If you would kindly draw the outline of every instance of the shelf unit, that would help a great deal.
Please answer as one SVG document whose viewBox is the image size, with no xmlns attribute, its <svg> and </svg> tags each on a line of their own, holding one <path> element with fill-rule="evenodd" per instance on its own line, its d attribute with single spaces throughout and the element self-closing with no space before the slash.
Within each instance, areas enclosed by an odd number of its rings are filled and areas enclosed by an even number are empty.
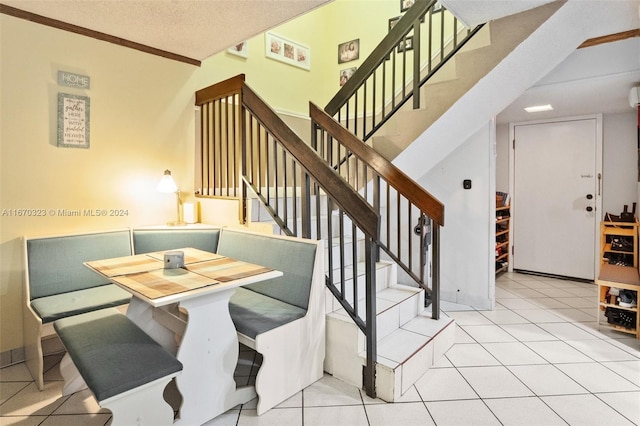
<svg viewBox="0 0 640 426">
<path fill-rule="evenodd" d="M 626 266 L 632 266 L 638 269 L 638 222 L 615 222 L 603 221 L 600 225 L 600 235 L 601 263 L 612 263 L 609 261 L 621 261 Z M 620 243 L 616 245 L 616 240 L 625 243 L 629 248 L 624 250 L 620 248 Z"/>
<path fill-rule="evenodd" d="M 598 277 L 595 281 L 598 286 L 598 326 L 610 328 L 625 333 L 633 335 L 640 339 L 639 327 L 640 323 L 640 312 L 637 306 L 633 307 L 621 306 L 617 293 L 624 291 L 630 291 L 635 294 L 636 306 L 640 289 L 640 276 L 638 268 L 638 233 L 639 229 L 638 222 L 610 222 L 606 221 L 601 223 L 600 229 L 601 257 L 600 271 Z M 627 243 L 621 243 L 624 239 Z"/>
<path fill-rule="evenodd" d="M 501 205 L 501 199 L 497 198 L 496 215 L 495 256 L 496 274 L 508 270 L 509 258 L 510 224 L 511 215 L 510 212 L 510 205 Z"/>
</svg>

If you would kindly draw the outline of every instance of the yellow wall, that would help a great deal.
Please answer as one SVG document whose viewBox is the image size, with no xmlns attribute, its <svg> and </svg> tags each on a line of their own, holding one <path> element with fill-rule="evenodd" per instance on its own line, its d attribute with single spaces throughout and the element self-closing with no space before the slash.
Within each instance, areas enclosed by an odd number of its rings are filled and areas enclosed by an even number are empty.
<svg viewBox="0 0 640 426">
<path fill-rule="evenodd" d="M 22 20 L 2 14 L 0 18 L 1 52 L 1 90 L 0 212 L 0 352 L 22 346 L 21 312 L 23 263 L 21 237 L 164 223 L 175 215 L 175 198 L 170 194 L 159 194 L 155 188 L 165 168 L 171 169 L 181 188 L 192 192 L 194 75 L 198 68 Z M 79 94 L 90 97 L 90 149 L 56 147 L 57 92 Z M 128 215 L 119 217 L 61 217 L 58 209 L 125 209 Z M 90 90 L 74 89 L 57 85 L 58 69 L 91 76 Z M 17 216 L 13 209 L 44 209 L 45 217 Z"/>
<path fill-rule="evenodd" d="M 265 57 L 265 35 L 261 34 L 248 40 L 249 56 L 245 59 L 223 51 L 202 62 L 202 72 L 198 73 L 199 87 L 205 87 L 217 81 L 242 73 L 246 74 L 246 82 L 278 112 L 285 112 L 307 116 L 309 100 L 323 108 L 339 89 L 339 73 L 342 69 L 359 66 L 387 32 L 389 19 L 400 15 L 400 4 L 398 0 L 337 0 L 325 6 L 270 30 L 276 34 L 311 48 L 311 67 L 309 71 Z M 354 39 L 360 39 L 360 59 L 338 65 L 338 44 Z"/>
<path fill-rule="evenodd" d="M 22 295 L 23 275 L 22 236 L 49 235 L 124 227 L 161 224 L 175 217 L 175 197 L 154 190 L 165 168 L 171 169 L 185 197 L 193 193 L 194 133 L 194 91 L 240 73 L 247 74 L 247 83 L 276 110 L 302 116 L 307 114 L 309 100 L 323 107 L 338 89 L 339 70 L 348 66 L 358 66 L 386 32 L 389 18 L 400 15 L 398 0 L 339 0 L 273 29 L 275 33 L 310 47 L 312 55 L 310 72 L 265 57 L 264 34 L 249 40 L 249 59 L 243 59 L 223 52 L 204 61 L 200 68 L 0 14 L 0 215 L 0 261 L 0 353 L 22 347 Z M 56 147 L 57 92 L 90 96 L 90 149 Z M 337 64 L 337 44 L 360 37 L 360 60 L 345 64 Z M 91 87 L 87 91 L 57 85 L 58 69 L 91 77 Z M 58 210 L 123 209 L 128 215 L 117 217 L 62 217 Z M 45 209 L 44 217 L 16 216 L 17 209 Z"/>
</svg>

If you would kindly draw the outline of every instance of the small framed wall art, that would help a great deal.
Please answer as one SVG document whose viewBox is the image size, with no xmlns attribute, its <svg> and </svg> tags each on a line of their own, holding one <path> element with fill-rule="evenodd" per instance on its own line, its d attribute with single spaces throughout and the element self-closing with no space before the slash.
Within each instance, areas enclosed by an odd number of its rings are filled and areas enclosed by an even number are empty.
<svg viewBox="0 0 640 426">
<path fill-rule="evenodd" d="M 58 93 L 58 102 L 57 139 L 57 146 L 61 147 L 84 148 L 89 148 L 90 144 L 90 98 L 87 96 L 82 96 L 63 93 Z"/>
<path fill-rule="evenodd" d="M 245 58 L 248 58 L 248 44 L 247 40 L 242 42 L 238 43 L 231 47 L 227 49 L 227 52 L 231 54 Z"/>
<path fill-rule="evenodd" d="M 357 69 L 357 67 L 353 67 L 345 69 L 344 69 L 340 71 L 340 77 L 339 82 L 340 86 L 344 86 L 346 83 L 351 77 L 355 72 Z"/>
<path fill-rule="evenodd" d="M 415 0 L 400 0 L 400 4 L 401 12 L 405 12 L 406 11 L 412 6 L 415 4 Z M 432 10 L 432 13 L 436 13 L 442 11 L 442 5 L 440 2 L 436 2 Z"/>
<path fill-rule="evenodd" d="M 341 43 L 338 46 L 338 63 L 340 64 L 351 61 L 359 59 L 359 39 L 355 39 L 347 42 Z"/>
<path fill-rule="evenodd" d="M 413 48 L 413 36 L 409 36 L 407 37 L 401 41 L 397 48 L 398 53 L 400 53 L 404 51 L 412 50 Z"/>
<path fill-rule="evenodd" d="M 308 70 L 310 70 L 311 60 L 311 55 L 309 47 L 285 38 L 270 32 L 265 33 L 266 57 Z"/>
<path fill-rule="evenodd" d="M 412 6 L 415 4 L 415 0 L 400 0 L 401 13 L 406 11 Z"/>
</svg>

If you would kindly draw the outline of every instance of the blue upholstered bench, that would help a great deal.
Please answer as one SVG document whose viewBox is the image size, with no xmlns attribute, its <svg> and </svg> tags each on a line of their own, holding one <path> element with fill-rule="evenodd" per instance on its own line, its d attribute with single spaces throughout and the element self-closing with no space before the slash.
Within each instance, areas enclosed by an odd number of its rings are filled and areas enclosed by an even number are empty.
<svg viewBox="0 0 640 426">
<path fill-rule="evenodd" d="M 256 391 L 259 397 L 257 411 L 260 415 L 322 377 L 325 348 L 325 324 L 323 243 L 318 241 L 271 235 L 225 228 L 189 229 L 185 228 L 159 229 L 148 228 L 106 233 L 97 233 L 90 236 L 69 236 L 52 239 L 30 239 L 26 242 L 28 315 L 25 315 L 25 328 L 39 331 L 24 342 L 40 343 L 42 319 L 37 312 L 41 312 L 50 321 L 119 303 L 115 301 L 77 309 L 67 304 L 82 305 L 84 293 L 98 290 L 104 295 L 109 291 L 121 292 L 82 265 L 85 261 L 129 255 L 133 244 L 135 254 L 191 247 L 270 267 L 283 272 L 282 277 L 253 284 L 237 289 L 229 304 L 230 314 L 238 332 L 239 341 L 262 354 L 263 362 L 256 380 Z M 59 303 L 64 308 L 45 314 L 43 306 L 36 311 L 32 304 L 44 296 L 53 305 Z M 42 353 L 39 349 L 39 377 L 42 384 Z M 76 321 L 84 321 L 88 316 L 82 315 Z M 57 272 L 47 276 L 46 270 Z M 38 377 L 37 368 L 31 373 Z M 116 369 L 116 363 L 108 368 Z"/>
<path fill-rule="evenodd" d="M 54 321 L 54 327 L 67 351 L 65 357 L 61 363 L 61 373 L 66 381 L 63 396 L 77 391 L 87 385 L 100 405 L 112 411 L 112 425 L 169 425 L 173 423 L 173 409 L 163 401 L 163 392 L 170 380 L 182 371 L 182 364 L 127 317 L 114 308 L 80 314 Z"/>
<path fill-rule="evenodd" d="M 189 247 L 215 253 L 217 248 L 220 232 L 220 228 L 187 229 L 178 227 L 171 229 L 155 229 L 151 228 L 143 229 L 133 229 L 132 232 L 134 254 L 140 254 Z"/>
<path fill-rule="evenodd" d="M 87 261 L 131 255 L 131 239 L 129 229 L 112 231 L 62 236 L 34 238 L 25 238 L 24 250 L 25 268 L 25 282 L 24 335 L 26 364 L 39 388 L 43 389 L 43 365 L 42 336 L 53 333 L 51 323 L 58 319 L 108 307 L 113 307 L 127 304 L 130 299 L 130 294 L 89 270 L 82 263 Z"/>
<path fill-rule="evenodd" d="M 269 267 L 284 272 L 281 277 L 248 285 L 237 289 L 229 304 L 230 313 L 238 334 L 239 341 L 262 354 L 263 360 L 255 385 L 258 396 L 257 415 L 261 414 L 318 380 L 322 377 L 325 348 L 325 322 L 323 254 L 323 246 L 321 241 L 261 234 L 224 228 L 221 232 L 217 253 L 233 258 Z"/>
</svg>

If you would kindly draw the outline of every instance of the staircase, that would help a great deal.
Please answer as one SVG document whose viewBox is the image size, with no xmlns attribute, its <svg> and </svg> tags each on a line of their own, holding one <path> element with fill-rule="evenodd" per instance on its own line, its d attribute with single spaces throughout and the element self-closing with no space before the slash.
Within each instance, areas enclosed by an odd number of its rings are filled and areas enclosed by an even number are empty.
<svg viewBox="0 0 640 426">
<path fill-rule="evenodd" d="M 397 266 L 390 262 L 379 262 L 376 266 L 377 291 L 376 295 L 377 347 L 376 386 L 377 397 L 388 402 L 395 402 L 432 366 L 436 363 L 453 344 L 455 340 L 455 322 L 450 318 L 442 314 L 438 320 L 432 319 L 431 308 L 424 308 L 424 292 L 419 289 L 397 283 Z M 325 371 L 340 379 L 362 388 L 362 368 L 365 364 L 366 358 L 365 337 L 341 308 L 335 308 L 326 315 L 326 344 Z"/>
<path fill-rule="evenodd" d="M 444 206 L 389 161 L 409 145 L 448 112 L 498 64 L 560 6 L 554 4 L 500 20 L 486 27 L 459 31 L 454 20 L 450 46 L 440 45 L 439 60 L 424 67 L 413 66 L 414 76 L 396 86 L 396 73 L 392 71 L 390 87 L 380 83 L 378 95 L 358 97 L 361 85 L 366 92 L 368 77 L 376 78 L 376 67 L 408 63 L 406 52 L 396 61 L 397 46 L 413 31 L 415 63 L 419 63 L 419 28 L 423 15 L 431 23 L 435 0 L 419 0 L 401 19 L 323 111 L 311 104 L 312 140 L 310 149 L 244 83 L 243 75 L 196 92 L 196 104 L 202 107 L 200 155 L 208 158 L 195 171 L 201 180 L 198 195 L 235 197 L 249 201 L 242 214 L 248 224 L 291 235 L 322 239 L 326 241 L 327 307 L 327 343 L 325 371 L 366 390 L 368 395 L 394 402 L 450 348 L 455 338 L 455 323 L 439 311 L 439 227 L 444 224 Z M 375 106 L 380 93 L 393 95 Z M 470 74 L 460 71 L 463 67 L 478 71 Z M 413 96 L 413 110 L 404 104 Z M 451 150 L 464 139 L 454 138 Z M 441 25 L 444 29 L 444 13 L 440 13 Z M 432 302 L 425 309 L 425 296 Z M 383 157 L 368 145 L 383 151 Z M 407 285 L 407 276 L 416 283 Z"/>
<path fill-rule="evenodd" d="M 455 320 L 443 315 L 437 320 L 432 319 L 431 305 L 425 309 L 425 292 L 420 288 L 399 284 L 397 280 L 397 263 L 379 260 L 376 264 L 376 305 L 377 343 L 376 388 L 377 397 L 388 402 L 396 401 L 405 392 L 434 364 L 439 360 L 455 341 Z M 363 388 L 363 369 L 366 364 L 366 337 L 331 292 L 326 290 L 326 352 L 324 370 L 333 376 L 358 387 Z M 333 250 L 332 258 L 340 258 L 340 250 L 344 251 L 344 261 L 347 266 L 345 283 L 347 287 L 345 294 L 351 294 L 350 289 L 354 284 L 351 235 L 345 235 L 346 243 L 341 245 L 338 237 L 325 242 L 325 269 L 328 276 L 339 277 L 338 267 L 330 274 L 328 261 L 330 257 L 328 251 Z M 251 220 L 248 226 L 257 227 L 266 232 L 278 234 L 283 233 L 258 198 L 253 196 L 250 202 Z M 364 263 L 359 258 L 356 263 L 358 294 L 365 295 Z M 281 202 L 289 205 L 288 209 L 292 212 L 295 201 L 292 196 Z M 339 221 L 337 216 L 333 223 L 335 228 L 329 235 L 338 235 Z M 344 229 L 351 229 L 350 219 L 345 218 L 342 225 Z M 359 304 L 365 305 L 363 297 Z M 326 205 L 325 199 L 321 204 Z"/>
</svg>

